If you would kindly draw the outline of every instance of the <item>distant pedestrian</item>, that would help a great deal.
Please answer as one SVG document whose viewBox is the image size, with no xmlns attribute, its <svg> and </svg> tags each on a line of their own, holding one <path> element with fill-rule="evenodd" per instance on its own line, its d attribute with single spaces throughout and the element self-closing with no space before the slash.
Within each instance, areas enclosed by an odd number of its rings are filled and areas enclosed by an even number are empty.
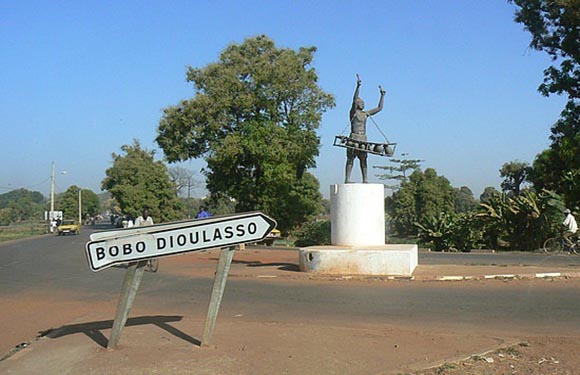
<svg viewBox="0 0 580 375">
<path fill-rule="evenodd" d="M 55 219 L 51 219 L 50 222 L 50 232 L 53 233 L 57 227 L 57 223 Z"/>
<path fill-rule="evenodd" d="M 196 218 L 200 219 L 203 218 L 208 218 L 212 216 L 210 212 L 204 207 L 202 207 L 198 212 L 196 215 Z"/>
<path fill-rule="evenodd" d="M 142 215 L 138 217 L 135 221 L 134 226 L 142 226 L 153 225 L 154 223 L 152 218 L 149 214 L 149 211 L 146 207 L 143 211 Z"/>
<path fill-rule="evenodd" d="M 142 215 L 136 218 L 134 225 L 136 227 L 153 225 L 154 223 L 152 217 L 150 216 L 148 208 L 145 208 L 142 213 Z M 159 262 L 157 258 L 149 258 L 146 264 L 147 270 L 151 272 L 157 272 L 159 267 Z"/>
</svg>

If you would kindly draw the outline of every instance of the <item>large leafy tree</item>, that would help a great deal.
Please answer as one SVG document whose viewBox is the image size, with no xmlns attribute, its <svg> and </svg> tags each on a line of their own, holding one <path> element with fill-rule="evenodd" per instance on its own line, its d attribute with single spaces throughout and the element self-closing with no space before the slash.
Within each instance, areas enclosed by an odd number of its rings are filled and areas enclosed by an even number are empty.
<svg viewBox="0 0 580 375">
<path fill-rule="evenodd" d="M 580 99 L 580 2 L 576 0 L 511 0 L 517 7 L 515 15 L 515 21 L 524 25 L 525 29 L 531 33 L 532 37 L 530 47 L 547 53 L 560 65 L 548 67 L 544 72 L 544 82 L 540 85 L 539 90 L 545 96 L 552 94 L 566 94 L 571 99 Z"/>
<path fill-rule="evenodd" d="M 495 187 L 491 186 L 487 186 L 482 193 L 479 198 L 480 203 L 488 203 L 492 199 L 494 195 L 499 194 L 499 192 Z"/>
<path fill-rule="evenodd" d="M 13 190 L 3 194 L 0 194 L 0 208 L 4 208 L 8 207 L 10 203 L 21 200 L 22 199 L 26 199 L 35 204 L 43 204 L 45 199 L 41 192 L 34 191 L 30 191 L 22 188 L 22 189 Z"/>
<path fill-rule="evenodd" d="M 479 202 L 475 198 L 470 188 L 466 186 L 463 186 L 456 190 L 455 205 L 455 212 L 460 213 L 470 212 L 475 210 L 478 206 Z"/>
<path fill-rule="evenodd" d="M 94 216 L 98 214 L 100 210 L 100 204 L 98 196 L 94 192 L 89 189 L 80 189 L 78 186 L 74 185 L 69 187 L 66 191 L 57 197 L 57 206 L 59 210 L 63 211 L 64 218 L 69 219 L 78 219 L 79 199 L 79 190 L 81 190 L 81 216 L 83 219 L 87 216 Z"/>
<path fill-rule="evenodd" d="M 0 225 L 4 225 L 12 223 L 34 220 L 40 220 L 42 217 L 44 197 L 40 192 L 31 191 L 24 189 L 18 189 L 0 195 Z"/>
<path fill-rule="evenodd" d="M 515 20 L 523 25 L 532 34 L 531 48 L 549 53 L 555 64 L 544 70 L 544 80 L 538 89 L 545 96 L 555 94 L 568 96 L 568 101 L 559 119 L 552 127 L 550 137 L 552 141 L 550 148 L 537 155 L 530 173 L 530 179 L 538 190 L 545 188 L 553 190 L 563 195 L 568 205 L 573 206 L 580 204 L 580 184 L 577 179 L 580 174 L 580 94 L 580 2 L 576 0 L 511 0 L 516 6 Z"/>
<path fill-rule="evenodd" d="M 515 195 L 519 195 L 521 190 L 522 184 L 527 181 L 530 167 L 527 162 L 517 161 L 511 161 L 503 164 L 500 170 L 500 176 L 505 179 L 501 182 L 501 187 L 504 192 L 509 192 Z"/>
<path fill-rule="evenodd" d="M 147 207 L 156 223 L 183 218 L 180 212 L 180 203 L 175 192 L 175 186 L 170 180 L 167 168 L 163 162 L 154 160 L 154 152 L 142 149 L 138 141 L 134 141 L 133 145 L 122 145 L 121 150 L 126 154 L 122 155 L 113 153 L 113 165 L 106 172 L 106 176 L 102 183 L 102 188 L 109 191 L 118 203 L 121 210 L 124 214 L 136 217 L 142 213 L 143 209 Z"/>
<path fill-rule="evenodd" d="M 203 157 L 207 163 L 206 176 L 208 190 L 213 194 L 224 194 L 236 200 L 236 211 L 262 210 L 278 219 L 281 229 L 290 229 L 316 213 L 320 205 L 320 194 L 308 194 L 297 200 L 297 195 L 311 191 L 319 185 L 306 170 L 315 166 L 315 158 L 318 154 L 320 142 L 316 132 L 323 113 L 334 105 L 334 96 L 324 92 L 317 84 L 317 75 L 312 65 L 315 47 L 301 48 L 297 51 L 278 47 L 267 36 L 258 36 L 227 47 L 221 54 L 218 61 L 201 68 L 187 68 L 187 80 L 194 85 L 195 97 L 165 109 L 158 128 L 157 142 L 170 162 Z"/>
<path fill-rule="evenodd" d="M 399 190 L 394 193 L 387 201 L 387 212 L 391 218 L 391 222 L 398 234 L 405 235 L 414 234 L 418 231 L 415 225 L 416 221 L 420 223 L 428 219 L 437 217 L 442 213 L 453 213 L 454 211 L 457 190 L 452 187 L 448 179 L 443 176 L 437 175 L 436 171 L 431 168 L 427 168 L 424 172 L 420 170 L 414 171 L 409 177 L 408 181 L 403 181 Z"/>
</svg>

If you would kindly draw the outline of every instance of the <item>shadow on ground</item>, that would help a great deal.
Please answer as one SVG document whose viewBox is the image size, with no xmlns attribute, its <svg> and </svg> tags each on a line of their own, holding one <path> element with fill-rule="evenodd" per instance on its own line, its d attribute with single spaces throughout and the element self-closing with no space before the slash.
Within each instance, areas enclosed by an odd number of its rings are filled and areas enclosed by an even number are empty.
<svg viewBox="0 0 580 375">
<path fill-rule="evenodd" d="M 109 341 L 101 331 L 111 329 L 113 325 L 113 320 L 103 321 L 91 322 L 68 325 L 46 331 L 40 332 L 40 336 L 55 339 L 69 335 L 80 333 L 84 334 L 90 338 L 96 343 L 106 349 Z M 181 339 L 196 346 L 201 346 L 201 342 L 169 324 L 172 322 L 182 321 L 183 316 L 143 316 L 139 317 L 129 318 L 126 323 L 125 327 L 130 326 L 136 326 L 152 324 Z"/>
<path fill-rule="evenodd" d="M 263 263 L 259 261 L 251 261 L 235 260 L 235 259 L 231 262 L 234 264 L 244 264 L 248 267 L 278 267 L 279 270 L 297 272 L 299 271 L 299 265 L 292 263 L 279 262 L 269 263 Z"/>
</svg>

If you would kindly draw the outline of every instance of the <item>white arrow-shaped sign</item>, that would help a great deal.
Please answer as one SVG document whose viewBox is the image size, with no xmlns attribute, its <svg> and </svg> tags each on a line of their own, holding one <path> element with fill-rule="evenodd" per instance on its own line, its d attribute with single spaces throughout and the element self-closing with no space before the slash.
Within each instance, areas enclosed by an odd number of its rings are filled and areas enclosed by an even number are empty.
<svg viewBox="0 0 580 375">
<path fill-rule="evenodd" d="M 181 253 L 258 241 L 266 237 L 276 226 L 276 221 L 260 212 L 245 213 L 172 223 L 93 233 L 90 237 L 91 241 L 86 244 L 86 253 L 90 268 L 94 271 L 98 271 L 116 264 L 156 257 L 159 257 Z"/>
</svg>

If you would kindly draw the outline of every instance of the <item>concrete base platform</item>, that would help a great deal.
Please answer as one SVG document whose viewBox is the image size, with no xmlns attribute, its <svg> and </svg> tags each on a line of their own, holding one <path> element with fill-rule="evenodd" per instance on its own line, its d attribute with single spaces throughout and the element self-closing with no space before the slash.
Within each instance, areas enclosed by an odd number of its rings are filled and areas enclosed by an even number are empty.
<svg viewBox="0 0 580 375">
<path fill-rule="evenodd" d="M 418 245 L 394 244 L 387 244 L 379 246 L 366 246 L 362 247 L 354 246 L 316 246 L 299 249 L 299 267 L 302 272 L 336 275 L 376 275 L 399 276 L 411 276 L 418 263 Z"/>
</svg>

